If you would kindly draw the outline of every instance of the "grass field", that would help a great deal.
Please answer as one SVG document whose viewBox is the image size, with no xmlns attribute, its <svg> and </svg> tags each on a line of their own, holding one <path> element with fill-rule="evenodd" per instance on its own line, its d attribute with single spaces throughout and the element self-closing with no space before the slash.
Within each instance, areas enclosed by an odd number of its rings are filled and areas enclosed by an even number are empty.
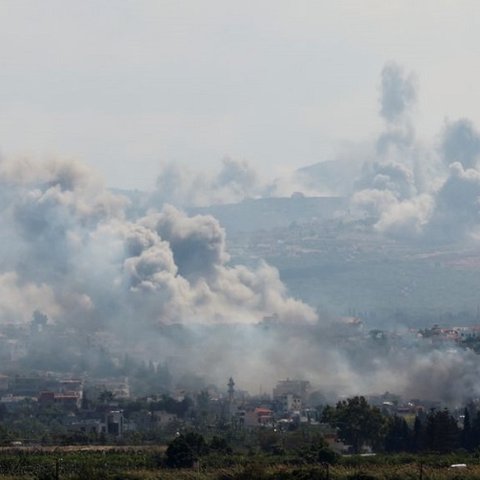
<svg viewBox="0 0 480 480">
<path fill-rule="evenodd" d="M 94 480 L 98 479 L 113 480 L 287 480 L 295 479 L 304 480 L 407 480 L 411 479 L 430 480 L 456 479 L 461 480 L 480 479 L 480 460 L 477 456 L 464 454 L 444 456 L 434 455 L 418 457 L 411 455 L 387 455 L 368 458 L 362 457 L 343 457 L 336 465 L 296 465 L 283 463 L 282 458 L 262 455 L 236 457 L 225 459 L 225 466 L 217 466 L 207 457 L 190 469 L 168 469 L 163 466 L 164 447 L 146 447 L 79 447 L 62 447 L 6 449 L 0 451 L 0 478 L 14 480 Z M 467 463 L 465 468 L 450 468 L 451 463 Z M 217 464 L 222 463 L 217 457 Z"/>
</svg>

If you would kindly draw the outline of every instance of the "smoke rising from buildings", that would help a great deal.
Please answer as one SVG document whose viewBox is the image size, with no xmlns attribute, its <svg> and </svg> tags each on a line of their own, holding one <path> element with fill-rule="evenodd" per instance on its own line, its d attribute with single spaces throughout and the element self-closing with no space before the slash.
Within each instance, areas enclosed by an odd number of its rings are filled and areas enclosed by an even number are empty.
<svg viewBox="0 0 480 480">
<path fill-rule="evenodd" d="M 438 348 L 424 352 L 417 345 L 408 350 L 380 351 L 368 342 L 351 345 L 336 334 L 338 325 L 327 322 L 308 305 L 289 294 L 276 269 L 261 260 L 254 266 L 233 265 L 227 247 L 225 230 L 212 215 L 188 215 L 181 207 L 239 202 L 246 198 L 277 196 L 299 190 L 308 195 L 324 193 L 305 172 L 265 183 L 247 162 L 224 159 L 219 172 L 202 174 L 171 164 L 162 169 L 155 189 L 144 204 L 133 209 L 127 196 L 109 191 L 95 172 L 76 161 L 61 159 L 39 162 L 24 158 L 0 160 L 0 216 L 2 223 L 0 250 L 0 322 L 27 323 L 35 309 L 47 314 L 50 322 L 62 322 L 75 328 L 104 329 L 116 333 L 135 353 L 156 361 L 174 358 L 180 370 L 197 372 L 209 381 L 221 382 L 233 374 L 238 384 L 256 391 L 262 385 L 267 388 L 280 377 L 302 377 L 341 395 L 390 390 L 417 396 L 434 396 L 453 402 L 480 394 L 477 381 L 479 370 L 474 353 L 455 349 L 446 353 Z M 480 137 L 468 119 L 447 123 L 436 147 L 427 148 L 416 139 L 412 112 L 417 96 L 414 77 L 395 64 L 388 64 L 382 72 L 380 103 L 384 125 L 356 183 L 349 203 L 355 220 L 369 218 L 376 233 L 423 241 L 457 241 L 475 233 L 479 222 L 480 173 L 477 169 Z"/>
</svg>

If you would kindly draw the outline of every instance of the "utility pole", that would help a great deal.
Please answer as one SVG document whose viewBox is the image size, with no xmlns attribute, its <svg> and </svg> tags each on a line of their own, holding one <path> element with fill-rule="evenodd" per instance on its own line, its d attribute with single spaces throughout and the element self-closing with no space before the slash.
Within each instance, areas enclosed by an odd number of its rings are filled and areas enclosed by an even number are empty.
<svg viewBox="0 0 480 480">
<path fill-rule="evenodd" d="M 55 480 L 60 480 L 60 460 L 57 458 L 56 457 L 55 464 Z"/>
</svg>

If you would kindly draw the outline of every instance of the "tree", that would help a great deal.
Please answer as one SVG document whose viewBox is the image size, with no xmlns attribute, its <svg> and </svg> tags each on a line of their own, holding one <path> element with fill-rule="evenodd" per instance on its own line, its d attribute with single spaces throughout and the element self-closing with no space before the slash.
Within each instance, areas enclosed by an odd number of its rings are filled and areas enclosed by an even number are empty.
<svg viewBox="0 0 480 480">
<path fill-rule="evenodd" d="M 337 459 L 337 455 L 328 445 L 324 439 L 318 439 L 311 443 L 300 450 L 299 451 L 299 455 L 303 460 L 306 464 L 323 463 L 327 463 L 332 464 L 336 463 Z"/>
<path fill-rule="evenodd" d="M 224 438 L 216 436 L 213 436 L 213 437 L 209 445 L 209 449 L 216 452 L 224 454 L 232 454 L 232 449 Z"/>
<path fill-rule="evenodd" d="M 209 412 L 210 396 L 207 390 L 203 390 L 196 396 L 196 409 L 198 416 L 197 420 L 199 424 L 204 425 L 207 423 L 208 414 Z"/>
<path fill-rule="evenodd" d="M 172 376 L 170 372 L 167 364 L 157 365 L 157 373 L 156 371 L 157 379 L 157 383 L 160 387 L 167 388 L 171 385 L 172 381 Z"/>
<path fill-rule="evenodd" d="M 8 411 L 8 410 L 4 403 L 0 403 L 0 421 L 2 421 L 7 417 Z"/>
<path fill-rule="evenodd" d="M 86 410 L 89 409 L 90 405 L 90 401 L 89 400 L 86 392 L 84 391 L 82 396 L 81 403 L 81 408 L 82 410 Z"/>
<path fill-rule="evenodd" d="M 480 412 L 476 412 L 476 414 L 472 423 L 471 430 L 471 446 L 472 450 L 474 450 L 480 446 Z"/>
<path fill-rule="evenodd" d="M 98 396 L 98 401 L 103 404 L 107 404 L 112 401 L 113 401 L 114 397 L 114 393 L 110 391 L 106 390 L 103 390 Z"/>
<path fill-rule="evenodd" d="M 169 445 L 166 452 L 166 465 L 172 468 L 190 468 L 200 457 L 208 452 L 208 447 L 206 444 L 203 436 L 194 432 L 190 432 L 174 439 Z"/>
<path fill-rule="evenodd" d="M 470 410 L 466 407 L 464 411 L 464 421 L 463 428 L 461 436 L 461 447 L 467 450 L 470 451 L 472 450 L 473 442 L 472 427 L 470 417 Z"/>
<path fill-rule="evenodd" d="M 356 396 L 346 400 L 338 402 L 335 409 L 327 408 L 324 411 L 324 419 L 332 425 L 337 427 L 339 435 L 342 441 L 352 446 L 354 452 L 358 453 L 363 445 L 367 444 L 374 448 L 380 447 L 385 433 L 386 422 L 379 409 L 375 407 L 370 406 L 363 396 Z"/>
<path fill-rule="evenodd" d="M 460 430 L 455 419 L 450 414 L 447 408 L 443 410 L 433 411 L 428 414 L 425 430 L 426 434 L 427 448 L 430 450 L 442 453 L 450 452 L 458 448 L 460 444 Z"/>
<path fill-rule="evenodd" d="M 388 420 L 385 439 L 385 450 L 388 452 L 404 452 L 409 450 L 411 442 L 411 435 L 410 430 L 404 418 L 395 415 Z"/>
<path fill-rule="evenodd" d="M 423 424 L 418 414 L 415 418 L 411 444 L 411 451 L 417 453 L 424 449 L 425 441 L 425 429 Z"/>
</svg>

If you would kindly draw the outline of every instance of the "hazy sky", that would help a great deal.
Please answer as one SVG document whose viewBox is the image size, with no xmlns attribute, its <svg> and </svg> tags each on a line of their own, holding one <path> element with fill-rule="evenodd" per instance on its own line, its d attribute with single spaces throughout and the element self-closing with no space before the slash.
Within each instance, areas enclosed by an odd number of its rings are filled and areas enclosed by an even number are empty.
<svg viewBox="0 0 480 480">
<path fill-rule="evenodd" d="M 175 161 L 209 167 L 226 155 L 251 161 L 264 174 L 328 159 L 346 142 L 362 142 L 374 137 L 380 126 L 378 99 L 380 73 L 385 62 L 394 61 L 415 73 L 419 87 L 416 123 L 420 135 L 432 139 L 447 118 L 469 117 L 480 126 L 480 31 L 478 27 L 480 3 L 473 1 L 293 1 L 198 0 L 194 1 L 58 0 L 0 0 L 0 149 L 5 155 L 28 153 L 40 157 L 53 153 L 76 157 L 96 166 L 107 178 L 108 186 L 144 188 L 152 187 L 161 162 Z"/>
</svg>

